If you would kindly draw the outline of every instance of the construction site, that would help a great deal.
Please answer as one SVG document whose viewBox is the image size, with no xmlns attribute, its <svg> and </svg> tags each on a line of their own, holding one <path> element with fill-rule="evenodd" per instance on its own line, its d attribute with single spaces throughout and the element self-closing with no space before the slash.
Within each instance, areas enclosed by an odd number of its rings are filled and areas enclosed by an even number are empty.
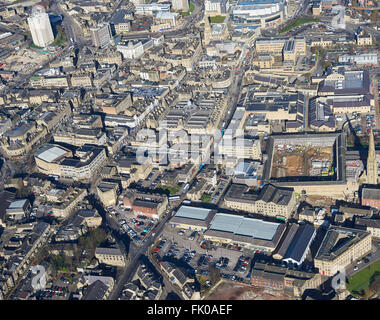
<svg viewBox="0 0 380 320">
<path fill-rule="evenodd" d="M 319 176 L 326 177 L 334 175 L 333 159 L 333 150 L 332 146 L 325 146 L 327 147 L 304 145 L 278 144 L 274 145 L 271 175 L 271 178 L 296 177 L 304 177 L 308 176 L 317 177 Z"/>
<path fill-rule="evenodd" d="M 337 199 L 344 199 L 349 194 L 353 193 L 358 187 L 354 184 L 347 184 L 346 171 L 346 140 L 344 134 L 338 132 L 334 133 L 274 134 L 267 140 L 263 180 L 267 183 L 271 183 L 277 186 L 293 188 L 296 193 L 302 194 L 324 196 L 333 196 Z"/>
</svg>

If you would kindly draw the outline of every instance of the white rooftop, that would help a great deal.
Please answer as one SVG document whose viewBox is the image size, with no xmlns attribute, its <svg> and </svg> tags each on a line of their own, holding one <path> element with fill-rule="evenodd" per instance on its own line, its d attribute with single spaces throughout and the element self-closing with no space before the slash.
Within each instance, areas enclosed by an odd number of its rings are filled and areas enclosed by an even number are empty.
<svg viewBox="0 0 380 320">
<path fill-rule="evenodd" d="M 210 229 L 211 230 L 230 232 L 237 235 L 249 236 L 258 239 L 271 240 L 275 234 L 280 224 L 278 223 L 270 222 L 257 219 L 251 218 L 230 214 L 221 213 L 217 213 L 211 222 Z"/>
<path fill-rule="evenodd" d="M 37 155 L 38 158 L 42 160 L 50 163 L 67 153 L 67 151 L 57 146 L 50 146 L 40 150 L 42 151 L 38 154 Z"/>
<path fill-rule="evenodd" d="M 195 207 L 185 206 L 181 206 L 175 215 L 175 217 L 189 218 L 191 219 L 204 220 L 206 219 L 211 210 L 209 209 Z"/>
</svg>

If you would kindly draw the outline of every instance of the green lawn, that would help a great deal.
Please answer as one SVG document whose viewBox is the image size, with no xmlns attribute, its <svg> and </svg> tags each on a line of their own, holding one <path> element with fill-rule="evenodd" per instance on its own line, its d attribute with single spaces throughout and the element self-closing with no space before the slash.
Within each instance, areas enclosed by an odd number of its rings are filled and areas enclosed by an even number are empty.
<svg viewBox="0 0 380 320">
<path fill-rule="evenodd" d="M 193 11 L 195 7 L 193 3 L 190 2 L 189 5 L 189 10 L 186 12 L 181 12 L 180 14 L 183 16 L 189 16 Z"/>
<path fill-rule="evenodd" d="M 201 201 L 207 203 L 211 202 L 211 196 L 205 193 L 204 193 L 201 198 Z"/>
<path fill-rule="evenodd" d="M 346 284 L 347 290 L 354 294 L 355 296 L 355 291 L 357 292 L 369 286 L 371 278 L 377 273 L 380 273 L 380 260 L 377 260 L 379 261 L 373 263 L 353 276 L 348 279 L 348 283 Z"/>
<path fill-rule="evenodd" d="M 178 186 L 161 186 L 161 187 L 154 190 L 157 192 L 163 194 L 169 195 L 173 195 L 177 193 L 178 193 L 181 188 Z"/>
<path fill-rule="evenodd" d="M 210 17 L 210 23 L 223 23 L 225 19 L 225 16 L 220 16 L 220 15 L 218 16 Z"/>
<path fill-rule="evenodd" d="M 298 18 L 294 21 L 280 30 L 279 33 L 284 33 L 288 32 L 293 29 L 303 24 L 309 23 L 312 22 L 320 22 L 320 19 L 318 18 L 307 17 L 305 18 Z"/>
</svg>

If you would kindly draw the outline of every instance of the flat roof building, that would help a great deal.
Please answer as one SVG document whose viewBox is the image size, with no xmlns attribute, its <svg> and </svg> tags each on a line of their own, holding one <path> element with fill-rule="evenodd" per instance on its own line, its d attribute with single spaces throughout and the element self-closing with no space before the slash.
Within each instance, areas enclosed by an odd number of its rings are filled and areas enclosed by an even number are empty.
<svg viewBox="0 0 380 320">
<path fill-rule="evenodd" d="M 204 234 L 204 238 L 211 241 L 241 245 L 256 250 L 271 252 L 276 248 L 286 228 L 285 224 L 261 220 L 237 215 L 222 213 L 217 213 L 210 223 L 209 229 Z"/>
<path fill-rule="evenodd" d="M 181 206 L 177 212 L 174 216 L 170 221 L 170 224 L 178 228 L 188 229 L 198 231 L 205 231 L 208 227 L 211 220 L 215 216 L 215 211 L 208 209 L 196 207 L 185 206 Z"/>
</svg>

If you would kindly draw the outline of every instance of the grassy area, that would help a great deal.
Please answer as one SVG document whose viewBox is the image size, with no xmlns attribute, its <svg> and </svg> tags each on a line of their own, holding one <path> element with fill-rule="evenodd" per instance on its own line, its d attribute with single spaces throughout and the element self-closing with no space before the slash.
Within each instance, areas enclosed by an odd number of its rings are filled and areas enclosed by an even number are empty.
<svg viewBox="0 0 380 320">
<path fill-rule="evenodd" d="M 195 8 L 194 4 L 190 2 L 189 5 L 189 10 L 186 12 L 181 12 L 180 14 L 183 16 L 188 16 L 193 12 Z"/>
<path fill-rule="evenodd" d="M 204 193 L 201 198 L 201 201 L 207 203 L 211 202 L 211 196 L 205 193 Z"/>
<path fill-rule="evenodd" d="M 63 46 L 64 44 L 67 40 L 67 38 L 64 32 L 63 31 L 59 31 L 57 34 L 57 35 L 54 41 L 51 45 L 54 46 Z"/>
<path fill-rule="evenodd" d="M 312 22 L 320 22 L 320 19 L 318 18 L 306 17 L 304 18 L 298 18 L 290 23 L 290 24 L 286 26 L 279 31 L 279 33 L 286 33 L 295 28 L 303 24 L 309 23 Z"/>
<path fill-rule="evenodd" d="M 210 17 L 210 23 L 223 23 L 225 19 L 225 16 L 221 16 L 220 15 L 216 16 Z"/>
<path fill-rule="evenodd" d="M 42 47 L 40 47 L 36 45 L 33 43 L 31 43 L 30 46 L 31 48 L 42 49 L 44 48 Z"/>
<path fill-rule="evenodd" d="M 177 193 L 178 193 L 181 188 L 178 186 L 162 186 L 161 188 L 157 189 L 154 190 L 159 192 L 157 193 L 162 193 L 168 195 L 173 195 Z"/>
<path fill-rule="evenodd" d="M 359 292 L 364 291 L 370 284 L 372 278 L 378 274 L 380 274 L 380 260 L 378 261 L 373 263 L 364 269 L 348 279 L 348 283 L 346 284 L 347 290 L 351 292 L 354 296 L 357 296 Z"/>
</svg>

